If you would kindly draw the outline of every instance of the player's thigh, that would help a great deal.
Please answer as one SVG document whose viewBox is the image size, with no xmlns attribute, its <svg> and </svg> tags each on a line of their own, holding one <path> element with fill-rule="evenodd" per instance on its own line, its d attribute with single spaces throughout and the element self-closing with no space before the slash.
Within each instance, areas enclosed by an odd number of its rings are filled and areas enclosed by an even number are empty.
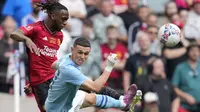
<svg viewBox="0 0 200 112">
<path fill-rule="evenodd" d="M 86 93 L 84 101 L 82 105 L 82 108 L 90 106 L 95 106 L 96 104 L 96 94 L 94 93 Z"/>
<path fill-rule="evenodd" d="M 79 90 L 78 90 L 72 102 L 72 108 L 68 111 L 71 112 L 79 112 L 80 109 L 84 101 L 86 94 L 86 92 Z"/>
</svg>

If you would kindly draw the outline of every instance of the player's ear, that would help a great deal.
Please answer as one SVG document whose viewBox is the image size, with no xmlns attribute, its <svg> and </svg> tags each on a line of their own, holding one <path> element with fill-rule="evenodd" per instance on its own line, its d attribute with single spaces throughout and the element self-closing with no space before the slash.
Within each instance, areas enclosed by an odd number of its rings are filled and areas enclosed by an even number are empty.
<svg viewBox="0 0 200 112">
<path fill-rule="evenodd" d="M 54 13 L 50 13 L 49 16 L 52 20 L 55 20 L 55 14 Z"/>
<path fill-rule="evenodd" d="M 73 52 L 74 48 L 75 47 L 71 47 L 71 52 Z"/>
</svg>

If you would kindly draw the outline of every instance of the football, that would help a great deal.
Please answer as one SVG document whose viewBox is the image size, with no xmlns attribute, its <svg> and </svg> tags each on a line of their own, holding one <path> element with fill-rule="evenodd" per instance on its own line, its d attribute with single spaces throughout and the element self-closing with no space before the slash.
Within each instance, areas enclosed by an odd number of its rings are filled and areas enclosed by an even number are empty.
<svg viewBox="0 0 200 112">
<path fill-rule="evenodd" d="M 170 23 L 166 23 L 168 24 L 165 24 L 159 28 L 158 37 L 161 43 L 165 46 L 171 47 L 175 46 L 180 42 L 181 38 L 181 32 L 179 28 L 179 27 L 174 24 Z"/>
</svg>

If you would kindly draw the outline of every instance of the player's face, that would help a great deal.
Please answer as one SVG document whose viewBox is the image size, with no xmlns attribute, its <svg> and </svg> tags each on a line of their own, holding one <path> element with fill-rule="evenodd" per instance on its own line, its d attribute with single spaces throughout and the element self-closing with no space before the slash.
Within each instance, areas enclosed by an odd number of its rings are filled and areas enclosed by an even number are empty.
<svg viewBox="0 0 200 112">
<path fill-rule="evenodd" d="M 91 49 L 89 48 L 91 47 L 85 47 L 78 45 L 74 47 L 72 47 L 72 59 L 77 65 L 81 66 L 87 59 L 89 55 Z"/>
<path fill-rule="evenodd" d="M 59 31 L 65 27 L 67 23 L 68 17 L 69 19 L 69 15 L 68 11 L 63 9 L 64 10 L 57 11 L 53 14 L 55 14 L 55 17 L 54 22 L 55 22 L 54 26 L 57 31 Z"/>
<path fill-rule="evenodd" d="M 198 61 L 200 54 L 200 49 L 197 47 L 192 47 L 190 50 L 188 56 L 189 54 L 189 59 L 192 61 Z"/>
</svg>

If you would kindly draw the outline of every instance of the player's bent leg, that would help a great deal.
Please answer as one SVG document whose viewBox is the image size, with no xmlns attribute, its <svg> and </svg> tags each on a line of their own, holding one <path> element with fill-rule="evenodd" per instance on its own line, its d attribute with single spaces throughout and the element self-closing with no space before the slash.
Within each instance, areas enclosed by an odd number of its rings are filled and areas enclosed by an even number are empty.
<svg viewBox="0 0 200 112">
<path fill-rule="evenodd" d="M 68 111 L 71 112 L 79 112 L 80 108 L 81 108 L 84 101 L 87 93 L 81 90 L 78 90 L 72 102 L 72 108 Z"/>
<path fill-rule="evenodd" d="M 32 90 L 35 97 L 37 103 L 40 110 L 40 112 L 46 112 L 44 107 L 45 101 L 47 97 L 48 93 L 49 85 L 51 83 L 51 79 L 47 81 L 42 83 L 43 84 L 37 84 L 39 85 L 32 86 Z"/>
</svg>

